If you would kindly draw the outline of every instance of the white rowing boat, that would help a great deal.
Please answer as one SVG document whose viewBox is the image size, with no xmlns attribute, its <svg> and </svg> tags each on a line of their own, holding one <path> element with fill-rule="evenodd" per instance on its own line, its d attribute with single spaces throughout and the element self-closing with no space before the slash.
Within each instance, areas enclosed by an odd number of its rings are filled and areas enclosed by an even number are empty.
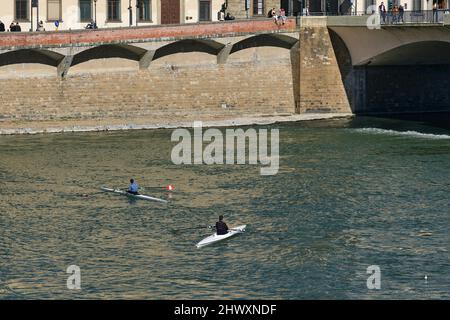
<svg viewBox="0 0 450 320">
<path fill-rule="evenodd" d="M 241 233 L 245 231 L 246 225 L 242 225 L 237 227 L 229 229 L 227 234 L 221 235 L 217 235 L 217 232 L 212 235 L 202 240 L 198 243 L 196 245 L 197 248 L 203 247 L 217 242 L 231 237 L 237 234 Z"/>
<path fill-rule="evenodd" d="M 117 194 L 126 196 L 131 198 L 147 200 L 155 201 L 163 203 L 167 203 L 167 200 L 162 199 L 145 195 L 140 195 L 142 194 L 135 195 L 119 189 L 114 189 L 103 187 L 99 188 L 103 191 Z"/>
</svg>

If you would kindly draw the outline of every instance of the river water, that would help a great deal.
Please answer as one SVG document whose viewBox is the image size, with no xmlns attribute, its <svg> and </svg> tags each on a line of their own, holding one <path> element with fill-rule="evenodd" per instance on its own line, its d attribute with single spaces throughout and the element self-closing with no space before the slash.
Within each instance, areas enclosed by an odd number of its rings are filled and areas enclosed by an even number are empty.
<svg viewBox="0 0 450 320">
<path fill-rule="evenodd" d="M 172 130 L 152 130 L 121 132 L 60 134 L 0 137 L 0 299 L 108 298 L 135 299 L 363 299 L 450 298 L 450 115 L 389 118 L 374 117 L 281 124 L 255 128 L 278 128 L 280 132 L 280 169 L 276 176 L 261 176 L 259 165 L 173 165 L 170 156 L 174 144 L 170 140 Z M 126 187 L 129 177 L 135 177 L 147 194 L 166 198 L 170 196 L 161 188 L 170 183 L 176 187 L 167 205 L 144 201 L 132 201 L 124 197 L 98 192 L 99 186 Z M 204 227 L 215 222 L 221 213 L 230 226 L 248 224 L 246 232 L 223 242 L 199 249 L 194 245 L 212 232 Z M 81 290 L 68 290 L 66 268 L 75 264 L 81 269 Z M 381 289 L 369 290 L 367 286 L 367 267 L 378 265 L 381 272 Z"/>
</svg>

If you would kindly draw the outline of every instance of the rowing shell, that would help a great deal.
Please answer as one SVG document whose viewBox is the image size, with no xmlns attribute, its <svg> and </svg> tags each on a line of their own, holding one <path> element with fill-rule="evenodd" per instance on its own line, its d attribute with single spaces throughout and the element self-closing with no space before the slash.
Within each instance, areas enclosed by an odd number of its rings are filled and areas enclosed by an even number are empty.
<svg viewBox="0 0 450 320">
<path fill-rule="evenodd" d="M 155 201 L 163 203 L 167 203 L 167 200 L 162 199 L 149 196 L 145 195 L 139 195 L 141 194 L 136 195 L 126 192 L 122 190 L 117 189 L 113 189 L 104 187 L 99 188 L 103 191 L 117 194 L 126 196 L 131 198 L 147 200 Z"/>
<path fill-rule="evenodd" d="M 217 235 L 217 232 L 212 235 L 202 240 L 198 243 L 196 245 L 197 248 L 203 247 L 217 242 L 231 237 L 237 234 L 241 233 L 245 231 L 246 225 L 242 225 L 231 229 L 229 229 L 228 233 L 223 235 Z"/>
</svg>

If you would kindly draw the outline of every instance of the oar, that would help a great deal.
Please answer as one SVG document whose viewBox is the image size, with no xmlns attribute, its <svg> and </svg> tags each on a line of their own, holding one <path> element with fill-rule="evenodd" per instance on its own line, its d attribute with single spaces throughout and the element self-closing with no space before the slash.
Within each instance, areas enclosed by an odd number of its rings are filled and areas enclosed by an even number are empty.
<svg viewBox="0 0 450 320">
<path fill-rule="evenodd" d="M 212 226 L 197 226 L 197 227 L 181 228 L 182 229 L 172 230 L 172 232 L 179 232 L 189 230 L 197 230 L 202 229 L 209 228 Z"/>
<path fill-rule="evenodd" d="M 89 197 L 95 195 L 102 194 L 105 192 L 97 192 L 93 193 L 89 193 L 81 194 L 77 194 L 77 196 L 82 197 Z"/>
<path fill-rule="evenodd" d="M 167 191 L 173 191 L 175 190 L 175 186 L 171 184 L 169 184 L 165 186 L 146 186 L 141 188 L 146 189 L 165 189 Z"/>
</svg>

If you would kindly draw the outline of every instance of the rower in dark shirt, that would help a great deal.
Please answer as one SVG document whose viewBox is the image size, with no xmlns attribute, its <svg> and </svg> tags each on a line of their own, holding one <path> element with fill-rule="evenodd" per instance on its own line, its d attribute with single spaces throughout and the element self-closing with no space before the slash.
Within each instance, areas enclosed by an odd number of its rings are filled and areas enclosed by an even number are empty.
<svg viewBox="0 0 450 320">
<path fill-rule="evenodd" d="M 229 229 L 225 222 L 223 222 L 223 215 L 221 215 L 219 216 L 219 220 L 220 221 L 216 222 L 216 229 L 217 235 L 223 235 L 228 233 L 228 229 Z"/>
</svg>

